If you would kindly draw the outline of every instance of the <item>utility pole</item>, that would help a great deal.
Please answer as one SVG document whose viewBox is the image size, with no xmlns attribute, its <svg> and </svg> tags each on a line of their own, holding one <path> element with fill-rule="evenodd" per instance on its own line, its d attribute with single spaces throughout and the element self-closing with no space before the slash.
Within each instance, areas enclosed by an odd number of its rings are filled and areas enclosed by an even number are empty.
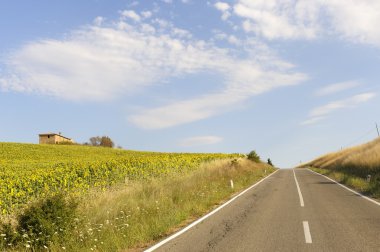
<svg viewBox="0 0 380 252">
<path fill-rule="evenodd" d="M 379 130 L 377 123 L 376 122 L 376 127 L 378 135 L 378 137 L 380 137 Z"/>
</svg>

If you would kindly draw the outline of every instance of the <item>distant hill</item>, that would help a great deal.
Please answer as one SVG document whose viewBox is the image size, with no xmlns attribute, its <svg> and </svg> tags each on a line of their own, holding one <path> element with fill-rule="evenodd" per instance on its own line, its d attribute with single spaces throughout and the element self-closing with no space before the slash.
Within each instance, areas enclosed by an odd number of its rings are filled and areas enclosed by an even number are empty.
<svg viewBox="0 0 380 252">
<path fill-rule="evenodd" d="M 370 142 L 357 146 L 345 149 L 341 151 L 330 153 L 322 156 L 312 161 L 305 164 L 301 165 L 302 168 L 306 166 L 326 169 L 345 170 L 356 175 L 365 177 L 369 174 L 380 173 L 380 137 Z"/>
<path fill-rule="evenodd" d="M 380 198 L 380 137 L 370 142 L 357 146 L 345 149 L 341 151 L 330 153 L 322 156 L 310 162 L 300 165 L 299 168 L 310 168 L 315 171 L 328 176 L 355 189 L 372 196 Z"/>
</svg>

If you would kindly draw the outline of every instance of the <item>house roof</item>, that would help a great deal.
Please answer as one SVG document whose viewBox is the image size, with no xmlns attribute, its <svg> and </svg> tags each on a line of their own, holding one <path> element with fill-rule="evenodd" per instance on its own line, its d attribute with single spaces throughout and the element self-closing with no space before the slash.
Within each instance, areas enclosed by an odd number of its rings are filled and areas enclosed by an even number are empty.
<svg viewBox="0 0 380 252">
<path fill-rule="evenodd" d="M 38 135 L 41 136 L 56 136 L 54 135 L 59 136 L 63 138 L 70 140 L 72 140 L 72 139 L 56 133 L 42 133 Z"/>
</svg>

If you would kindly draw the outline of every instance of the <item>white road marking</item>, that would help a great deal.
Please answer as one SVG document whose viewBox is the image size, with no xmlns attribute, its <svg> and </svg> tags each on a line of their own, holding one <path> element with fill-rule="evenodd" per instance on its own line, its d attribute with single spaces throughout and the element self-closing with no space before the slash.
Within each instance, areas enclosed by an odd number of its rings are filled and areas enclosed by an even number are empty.
<svg viewBox="0 0 380 252">
<path fill-rule="evenodd" d="M 216 213 L 225 207 L 244 194 L 248 191 L 255 187 L 265 180 L 270 177 L 278 171 L 277 169 L 275 172 L 274 172 L 268 176 L 262 179 L 250 187 L 240 193 L 225 203 L 199 219 L 195 221 L 189 225 L 178 232 L 170 236 L 164 240 L 160 242 L 146 250 L 143 252 L 151 252 L 155 250 L 172 240 L 181 235 L 190 229 L 203 221 Z"/>
<path fill-rule="evenodd" d="M 338 182 L 326 176 L 313 171 L 309 169 L 306 170 L 309 170 L 311 172 L 321 176 L 335 183 L 351 192 L 377 205 L 380 206 L 380 202 L 378 202 L 366 196 L 364 196 L 364 195 L 349 188 L 342 184 L 341 184 Z"/>
<path fill-rule="evenodd" d="M 312 241 L 309 225 L 308 221 L 303 221 L 303 225 L 305 238 L 305 242 L 309 244 L 313 243 L 312 242 Z"/>
<path fill-rule="evenodd" d="M 300 201 L 300 206 L 303 207 L 304 207 L 304 202 L 301 190 L 300 189 L 298 181 L 296 177 L 294 169 L 293 170 L 294 178 L 295 180 L 298 192 Z"/>
</svg>

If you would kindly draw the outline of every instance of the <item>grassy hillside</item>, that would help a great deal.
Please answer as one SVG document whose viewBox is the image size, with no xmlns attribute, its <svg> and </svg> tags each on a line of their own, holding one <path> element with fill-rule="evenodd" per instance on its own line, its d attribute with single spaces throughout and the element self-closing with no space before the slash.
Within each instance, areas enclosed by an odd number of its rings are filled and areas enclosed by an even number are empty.
<svg viewBox="0 0 380 252">
<path fill-rule="evenodd" d="M 255 163 L 245 159 L 240 154 L 205 154 L 163 153 L 128 151 L 96 147 L 19 144 L 11 143 L 0 143 L 0 197 L 1 221 L 0 230 L 1 236 L 0 249 L 15 250 L 31 249 L 38 250 L 48 248 L 53 251 L 59 251 L 64 248 L 70 251 L 116 251 L 143 246 L 153 240 L 159 239 L 169 233 L 177 226 L 208 211 L 217 204 L 261 178 L 275 169 L 263 163 Z M 230 188 L 230 180 L 234 181 L 235 188 Z"/>
<path fill-rule="evenodd" d="M 317 171 L 330 176 L 365 193 L 369 194 L 376 197 L 380 197 L 380 137 L 370 142 L 357 146 L 345 149 L 344 150 L 324 155 L 308 163 L 301 165 L 301 167 L 310 167 Z M 369 174 L 371 177 L 370 182 L 366 181 Z"/>
<path fill-rule="evenodd" d="M 45 197 L 60 192 L 73 192 L 81 194 L 95 187 L 103 189 L 116 184 L 130 180 L 154 178 L 189 172 L 198 168 L 201 163 L 212 160 L 227 158 L 236 158 L 240 155 L 214 154 L 183 154 L 128 151 L 97 147 L 19 144 L 9 143 L 0 143 L 0 167 L 1 174 L 0 209 L 3 214 L 11 213 L 35 198 Z"/>
</svg>

